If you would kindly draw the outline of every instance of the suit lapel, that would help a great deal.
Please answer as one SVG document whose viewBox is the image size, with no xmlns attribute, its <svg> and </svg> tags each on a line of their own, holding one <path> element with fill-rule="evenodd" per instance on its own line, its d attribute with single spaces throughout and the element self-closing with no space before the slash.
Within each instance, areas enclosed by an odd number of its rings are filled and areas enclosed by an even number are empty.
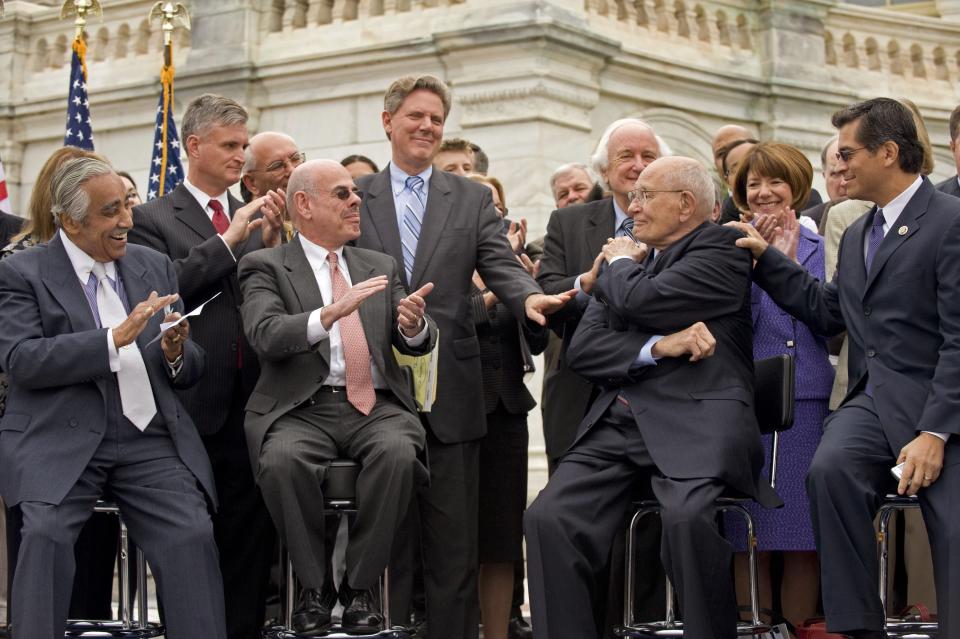
<svg viewBox="0 0 960 639">
<path fill-rule="evenodd" d="M 58 232 L 49 243 L 48 248 L 50 259 L 44 262 L 42 276 L 45 285 L 50 292 L 67 313 L 74 332 L 79 332 L 97 329 L 97 325 L 88 301 Z"/>
<path fill-rule="evenodd" d="M 378 302 L 374 295 L 358 307 L 361 321 L 368 345 L 375 345 L 381 343 L 385 318 L 383 304 Z M 362 281 L 379 274 L 371 263 L 364 259 L 361 252 L 356 250 L 352 247 L 344 246 L 343 255 L 348 267 L 351 279 L 354 285 Z M 380 371 L 385 371 L 382 354 L 378 348 L 370 347 L 369 350 Z M 388 287 L 382 294 L 391 300 L 389 281 Z"/>
<path fill-rule="evenodd" d="M 583 240 L 584 252 L 583 265 L 591 265 L 594 259 L 602 249 L 607 239 L 614 235 L 615 212 L 612 197 L 602 201 L 603 205 L 595 207 L 586 223 Z"/>
<path fill-rule="evenodd" d="M 192 230 L 200 237 L 204 239 L 211 237 L 217 233 L 210 219 L 201 206 L 182 183 L 170 194 L 174 210 L 174 215 L 179 221 Z"/>
<path fill-rule="evenodd" d="M 430 181 L 427 205 L 417 246 L 409 290 L 416 288 L 421 281 L 432 257 L 435 252 L 443 230 L 449 220 L 453 201 L 451 194 L 451 178 L 442 171 L 434 170 Z"/>
<path fill-rule="evenodd" d="M 320 308 L 324 305 L 321 293 L 313 270 L 305 255 L 301 242 L 296 238 L 289 243 L 282 246 L 283 265 L 303 311 L 307 312 Z M 328 364 L 330 360 L 330 349 L 329 340 L 325 339 L 318 343 L 318 351 Z"/>
<path fill-rule="evenodd" d="M 402 265 L 402 251 L 396 211 L 390 178 L 390 165 L 372 178 L 364 200 L 364 213 L 369 216 L 371 225 L 378 237 L 379 243 L 384 252 L 394 257 L 398 264 Z M 409 291 L 410 285 L 406 278 L 405 269 L 400 268 L 400 277 L 405 286 Z"/>
<path fill-rule="evenodd" d="M 128 254 L 116 262 L 119 276 L 122 280 L 127 299 L 131 309 L 141 302 L 147 299 L 152 291 L 156 291 L 160 296 L 171 294 L 171 290 L 161 290 L 159 284 L 143 263 L 135 255 Z M 142 352 L 148 344 L 159 332 L 165 312 L 161 311 L 153 316 L 149 321 L 147 327 L 141 332 L 136 341 Z"/>
<path fill-rule="evenodd" d="M 868 291 L 887 261 L 896 250 L 920 228 L 920 219 L 926 211 L 934 189 L 925 177 L 919 189 L 909 201 L 882 241 L 873 260 L 870 271 L 867 275 L 864 290 L 864 294 Z"/>
</svg>

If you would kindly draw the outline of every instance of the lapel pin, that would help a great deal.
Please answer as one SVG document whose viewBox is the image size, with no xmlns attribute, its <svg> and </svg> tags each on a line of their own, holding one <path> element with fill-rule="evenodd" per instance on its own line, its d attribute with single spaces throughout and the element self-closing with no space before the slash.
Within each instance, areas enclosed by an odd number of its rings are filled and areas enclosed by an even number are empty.
<svg viewBox="0 0 960 639">
<path fill-rule="evenodd" d="M 908 231 L 908 227 L 904 225 L 904 226 L 899 227 L 898 232 L 899 235 L 902 236 L 906 235 Z"/>
</svg>

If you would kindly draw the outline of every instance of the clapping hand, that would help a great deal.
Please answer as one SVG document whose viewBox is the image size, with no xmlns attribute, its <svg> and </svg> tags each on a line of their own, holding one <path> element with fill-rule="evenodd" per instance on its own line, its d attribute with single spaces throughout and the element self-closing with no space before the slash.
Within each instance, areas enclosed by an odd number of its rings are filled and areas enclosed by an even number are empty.
<svg viewBox="0 0 960 639">
<path fill-rule="evenodd" d="M 434 284 L 430 282 L 400 300 L 398 307 L 398 322 L 402 333 L 409 338 L 415 337 L 423 330 L 425 309 L 426 305 L 424 299 L 434 289 Z"/>
</svg>

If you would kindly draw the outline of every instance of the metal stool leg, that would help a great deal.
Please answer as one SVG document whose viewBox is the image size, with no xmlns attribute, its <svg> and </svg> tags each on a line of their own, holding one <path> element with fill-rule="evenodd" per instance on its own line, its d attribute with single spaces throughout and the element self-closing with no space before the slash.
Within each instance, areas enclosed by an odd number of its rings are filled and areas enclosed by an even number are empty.
<svg viewBox="0 0 960 639">
<path fill-rule="evenodd" d="M 288 629 L 292 628 L 292 619 L 295 602 L 295 580 L 293 570 L 292 562 L 286 549 L 282 547 L 281 554 L 281 565 L 285 567 L 284 608 L 284 626 Z"/>
<path fill-rule="evenodd" d="M 138 620 L 141 627 L 146 627 L 149 622 L 148 605 L 147 566 L 142 549 L 138 546 L 136 552 L 137 567 L 138 571 L 137 577 L 138 591 Z"/>
<path fill-rule="evenodd" d="M 122 517 L 118 514 L 120 526 L 120 554 L 119 577 L 118 576 L 120 618 L 123 629 L 127 630 L 132 627 L 131 609 L 129 593 L 130 576 L 129 571 L 129 537 L 127 528 Z"/>
<path fill-rule="evenodd" d="M 879 511 L 879 517 L 877 539 L 879 555 L 879 595 L 885 618 L 887 614 L 888 594 L 889 562 L 889 525 L 891 517 L 898 508 L 890 505 L 882 505 Z"/>
</svg>

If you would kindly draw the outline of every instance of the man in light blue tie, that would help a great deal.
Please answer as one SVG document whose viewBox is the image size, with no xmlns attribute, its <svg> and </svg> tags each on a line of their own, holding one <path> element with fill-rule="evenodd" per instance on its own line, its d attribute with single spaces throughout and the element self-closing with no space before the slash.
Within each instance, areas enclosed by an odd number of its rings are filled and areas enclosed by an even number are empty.
<svg viewBox="0 0 960 639">
<path fill-rule="evenodd" d="M 488 187 L 432 167 L 442 141 L 444 123 L 452 105 L 450 90 L 440 79 L 428 76 L 405 76 L 393 82 L 385 94 L 382 123 L 392 149 L 391 162 L 382 172 L 358 179 L 357 184 L 364 197 L 361 212 L 361 235 L 356 245 L 392 255 L 403 268 L 400 276 L 408 293 L 428 282 L 436 284 L 431 296 L 431 315 L 438 325 L 440 344 L 437 400 L 429 414 L 423 415 L 432 483 L 419 494 L 428 631 L 429 639 L 469 639 L 478 635 L 477 569 L 477 539 L 479 440 L 486 432 L 485 413 L 480 387 L 480 349 L 472 317 L 470 291 L 474 270 L 515 316 L 543 325 L 546 317 L 572 298 L 571 292 L 545 296 L 512 252 L 492 203 Z"/>
<path fill-rule="evenodd" d="M 22 509 L 22 540 L 12 594 L 13 628 L 17 639 L 49 639 L 64 632 L 74 572 L 74 541 L 99 498 L 117 503 L 131 534 L 150 562 L 166 612 L 167 638 L 225 637 L 222 587 L 208 506 L 217 504 L 212 472 L 197 431 L 172 389 L 191 386 L 203 374 L 204 354 L 190 339 L 186 321 L 167 329 L 158 340 L 162 321 L 178 320 L 181 309 L 172 262 L 152 249 L 126 245 L 132 219 L 123 183 L 108 163 L 94 158 L 78 158 L 63 165 L 52 179 L 53 211 L 59 231 L 49 243 L 0 261 L 0 365 L 11 379 L 6 412 L 0 424 L 0 491 L 6 503 Z"/>
</svg>

